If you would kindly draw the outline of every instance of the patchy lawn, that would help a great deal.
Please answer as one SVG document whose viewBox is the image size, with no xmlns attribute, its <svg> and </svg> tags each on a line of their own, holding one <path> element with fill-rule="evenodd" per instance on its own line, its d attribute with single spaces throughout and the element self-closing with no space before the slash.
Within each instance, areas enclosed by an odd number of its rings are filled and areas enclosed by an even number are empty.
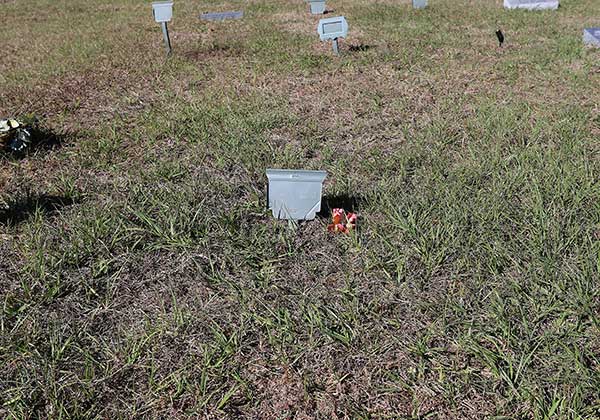
<svg viewBox="0 0 600 420">
<path fill-rule="evenodd" d="M 559 11 L 504 11 L 500 0 L 431 0 L 429 9 L 414 11 L 408 1 L 330 0 L 327 9 L 347 17 L 351 31 L 336 58 L 316 34 L 317 17 L 309 15 L 306 2 L 286 0 L 208 1 L 177 0 L 171 31 L 173 56 L 165 60 L 160 26 L 152 21 L 150 3 L 131 0 L 0 0 L 2 55 L 0 62 L 0 117 L 34 115 L 55 141 L 21 159 L 0 155 L 0 419 L 100 419 L 165 418 L 249 419 L 600 419 L 600 50 L 582 46 L 582 28 L 600 25 L 600 4 L 595 0 L 562 0 Z M 339 236 L 327 233 L 328 214 L 297 226 L 273 219 L 265 208 L 266 167 L 326 169 L 325 202 L 359 212 L 358 232 Z M 201 12 L 244 9 L 244 20 L 207 23 L 198 19 Z M 506 35 L 505 47 L 498 48 L 495 32 L 500 27 Z"/>
</svg>

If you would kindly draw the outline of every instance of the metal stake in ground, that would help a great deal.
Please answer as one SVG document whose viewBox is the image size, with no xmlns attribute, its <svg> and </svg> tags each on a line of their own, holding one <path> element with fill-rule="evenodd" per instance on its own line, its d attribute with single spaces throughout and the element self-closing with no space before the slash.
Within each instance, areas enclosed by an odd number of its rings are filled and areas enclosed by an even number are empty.
<svg viewBox="0 0 600 420">
<path fill-rule="evenodd" d="M 334 38 L 332 42 L 333 48 L 333 52 L 337 55 L 339 55 L 339 51 L 338 38 Z"/>
<path fill-rule="evenodd" d="M 167 22 L 161 22 L 163 34 L 165 42 L 167 53 L 167 55 L 170 55 L 172 50 L 170 40 L 168 29 Z"/>
</svg>

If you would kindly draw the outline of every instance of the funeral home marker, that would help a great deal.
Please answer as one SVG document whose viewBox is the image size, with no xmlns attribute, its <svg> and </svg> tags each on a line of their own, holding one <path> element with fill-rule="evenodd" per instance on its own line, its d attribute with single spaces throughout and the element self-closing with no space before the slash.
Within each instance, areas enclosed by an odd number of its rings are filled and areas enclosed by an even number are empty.
<svg viewBox="0 0 600 420">
<path fill-rule="evenodd" d="M 320 37 L 321 41 L 332 40 L 333 44 L 333 50 L 335 54 L 339 54 L 338 38 L 346 38 L 348 30 L 348 25 L 346 20 L 344 16 L 339 16 L 330 18 L 322 19 L 319 22 L 318 28 L 318 33 Z"/>
<path fill-rule="evenodd" d="M 170 39 L 168 31 L 167 23 L 171 21 L 173 12 L 173 1 L 158 1 L 152 3 L 153 15 L 156 22 L 161 24 L 166 47 L 168 56 L 171 52 L 171 46 Z"/>
</svg>

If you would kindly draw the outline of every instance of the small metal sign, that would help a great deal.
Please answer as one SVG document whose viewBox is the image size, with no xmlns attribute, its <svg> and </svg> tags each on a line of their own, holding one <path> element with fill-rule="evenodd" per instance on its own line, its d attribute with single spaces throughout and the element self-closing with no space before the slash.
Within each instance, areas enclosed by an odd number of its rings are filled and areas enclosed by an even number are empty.
<svg viewBox="0 0 600 420">
<path fill-rule="evenodd" d="M 583 38 L 584 44 L 598 46 L 596 47 L 600 47 L 600 27 L 595 27 L 597 28 L 588 28 L 584 29 L 583 34 Z"/>
<path fill-rule="evenodd" d="M 172 20 L 173 8 L 173 1 L 158 1 L 152 3 L 153 15 L 156 22 L 159 23 L 168 22 Z"/>
<path fill-rule="evenodd" d="M 326 4 L 325 0 L 308 0 L 309 5 L 311 14 L 316 15 L 325 13 L 326 5 Z"/>
<path fill-rule="evenodd" d="M 297 170 L 275 169 L 267 169 L 266 173 L 268 180 L 268 185 L 267 200 L 269 209 L 271 209 L 273 216 L 278 219 L 299 220 L 312 220 L 321 209 L 321 200 L 323 183 L 328 173 L 324 171 Z"/>
<path fill-rule="evenodd" d="M 415 9 L 422 9 L 427 7 L 427 0 L 413 0 L 412 2 L 414 10 Z"/>
<path fill-rule="evenodd" d="M 504 7 L 508 9 L 516 9 L 539 10 L 554 10 L 558 9 L 559 5 L 559 0 L 504 0 Z"/>
<path fill-rule="evenodd" d="M 152 5 L 153 15 L 156 22 L 161 24 L 166 47 L 168 56 L 171 52 L 171 46 L 167 23 L 172 20 L 173 10 L 173 1 L 159 1 L 157 2 L 153 2 Z"/>
<path fill-rule="evenodd" d="M 318 26 L 318 33 L 320 37 L 321 41 L 332 40 L 333 42 L 333 51 L 339 55 L 338 38 L 346 38 L 348 31 L 348 25 L 346 20 L 344 16 L 338 16 L 340 17 L 335 17 L 323 19 L 320 20 Z"/>
<path fill-rule="evenodd" d="M 201 20 L 210 21 L 221 21 L 235 19 L 239 19 L 243 18 L 244 12 L 242 11 L 228 11 L 226 12 L 205 13 L 200 16 Z"/>
</svg>

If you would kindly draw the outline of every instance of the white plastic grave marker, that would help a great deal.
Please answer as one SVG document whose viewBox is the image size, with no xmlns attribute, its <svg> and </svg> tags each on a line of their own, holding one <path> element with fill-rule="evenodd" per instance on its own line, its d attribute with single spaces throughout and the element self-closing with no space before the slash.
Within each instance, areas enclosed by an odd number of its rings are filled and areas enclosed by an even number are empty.
<svg viewBox="0 0 600 420">
<path fill-rule="evenodd" d="M 268 186 L 267 199 L 269 209 L 271 209 L 273 216 L 278 219 L 299 220 L 312 220 L 321 209 L 322 184 L 328 173 L 324 171 L 296 170 L 276 169 L 267 169 L 266 174 L 269 182 Z"/>
<path fill-rule="evenodd" d="M 558 9 L 559 5 L 559 0 L 504 0 L 504 7 L 508 9 L 518 9 L 539 10 L 543 10 L 547 9 L 554 10 Z"/>
<path fill-rule="evenodd" d="M 158 1 L 152 3 L 153 15 L 156 22 L 161 24 L 167 51 L 168 56 L 171 52 L 171 46 L 170 39 L 168 31 L 167 23 L 171 21 L 173 13 L 173 1 Z"/>
<path fill-rule="evenodd" d="M 320 37 L 321 41 L 332 40 L 333 42 L 333 50 L 335 54 L 339 54 L 338 38 L 346 38 L 348 30 L 348 25 L 346 20 L 344 16 L 338 16 L 340 17 L 335 17 L 323 19 L 319 21 L 318 29 L 318 33 Z"/>
<path fill-rule="evenodd" d="M 584 44 L 598 46 L 596 47 L 600 47 L 600 27 L 595 27 L 597 28 L 588 28 L 584 29 L 583 34 L 583 40 Z"/>
</svg>

